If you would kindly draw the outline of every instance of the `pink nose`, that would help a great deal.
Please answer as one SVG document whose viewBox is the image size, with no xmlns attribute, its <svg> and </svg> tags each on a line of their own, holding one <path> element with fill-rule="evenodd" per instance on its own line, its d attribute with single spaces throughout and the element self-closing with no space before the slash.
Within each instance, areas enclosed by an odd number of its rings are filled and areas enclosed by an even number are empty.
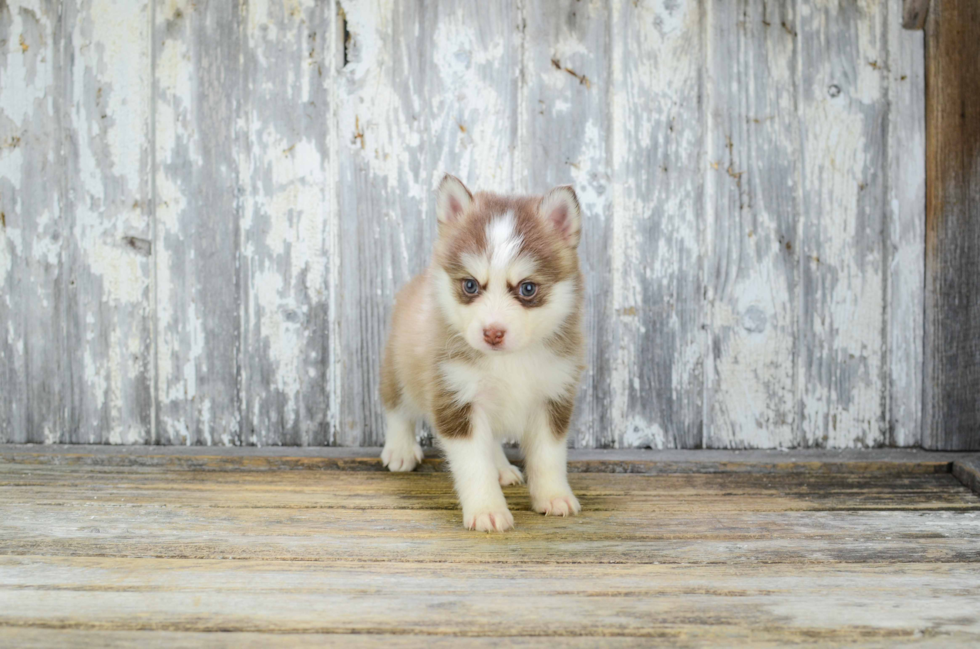
<svg viewBox="0 0 980 649">
<path fill-rule="evenodd" d="M 486 343 L 494 347 L 499 346 L 503 341 L 507 330 L 493 326 L 483 329 L 483 336 Z"/>
</svg>

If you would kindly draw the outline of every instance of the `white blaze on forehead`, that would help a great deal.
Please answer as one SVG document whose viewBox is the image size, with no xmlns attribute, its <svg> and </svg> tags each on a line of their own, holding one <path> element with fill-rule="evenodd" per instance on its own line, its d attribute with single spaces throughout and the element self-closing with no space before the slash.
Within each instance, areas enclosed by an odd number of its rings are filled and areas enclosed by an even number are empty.
<svg viewBox="0 0 980 649">
<path fill-rule="evenodd" d="M 515 220 L 513 212 L 509 212 L 501 216 L 496 217 L 487 224 L 486 231 L 488 246 L 488 252 L 491 268 L 504 269 L 517 258 L 523 238 L 515 231 Z"/>
</svg>

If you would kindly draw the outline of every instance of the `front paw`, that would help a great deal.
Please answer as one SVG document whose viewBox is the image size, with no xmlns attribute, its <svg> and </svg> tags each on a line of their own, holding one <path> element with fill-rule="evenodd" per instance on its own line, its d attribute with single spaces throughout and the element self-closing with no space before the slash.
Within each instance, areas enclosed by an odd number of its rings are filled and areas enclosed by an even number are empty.
<svg viewBox="0 0 980 649">
<path fill-rule="evenodd" d="M 471 512 L 464 511 L 464 526 L 466 529 L 485 532 L 502 532 L 514 528 L 514 521 L 513 516 L 505 506 L 504 508 L 478 510 Z"/>
<path fill-rule="evenodd" d="M 538 496 L 532 497 L 532 509 L 537 512 L 545 515 L 560 516 L 564 517 L 577 514 L 582 510 L 579 502 L 570 489 L 556 494 L 554 493 L 544 496 Z"/>
<path fill-rule="evenodd" d="M 423 458 L 423 453 L 422 449 L 418 443 L 413 441 L 411 444 L 386 443 L 381 454 L 381 458 L 383 465 L 393 472 L 411 472 Z"/>
</svg>

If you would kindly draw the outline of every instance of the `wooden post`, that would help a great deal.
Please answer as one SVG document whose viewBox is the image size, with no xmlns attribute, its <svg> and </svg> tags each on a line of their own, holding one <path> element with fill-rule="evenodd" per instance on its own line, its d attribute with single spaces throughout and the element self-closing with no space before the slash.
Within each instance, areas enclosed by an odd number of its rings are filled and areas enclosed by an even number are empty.
<svg viewBox="0 0 980 649">
<path fill-rule="evenodd" d="M 933 0 L 926 22 L 926 109 L 927 157 L 925 370 L 923 447 L 934 449 L 957 450 L 980 450 L 980 3 L 975 0 Z"/>
</svg>

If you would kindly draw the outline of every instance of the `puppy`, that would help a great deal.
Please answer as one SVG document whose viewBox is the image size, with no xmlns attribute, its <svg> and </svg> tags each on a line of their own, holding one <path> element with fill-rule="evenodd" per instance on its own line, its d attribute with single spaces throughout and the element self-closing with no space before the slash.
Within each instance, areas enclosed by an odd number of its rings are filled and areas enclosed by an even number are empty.
<svg viewBox="0 0 980 649">
<path fill-rule="evenodd" d="M 500 486 L 524 482 L 520 470 L 509 463 L 500 444 L 504 438 L 518 440 L 524 456 L 532 508 L 539 513 L 564 516 L 577 514 L 581 509 L 566 477 L 566 437 L 583 366 L 584 346 L 581 332 L 583 280 L 577 255 L 581 218 L 577 196 L 570 186 L 555 187 L 544 196 L 512 197 L 485 192 L 471 193 L 459 179 L 447 174 L 438 187 L 436 205 L 439 233 L 430 267 L 401 290 L 397 297 L 382 370 L 381 392 L 388 426 L 381 460 L 392 471 L 411 471 L 424 457 L 414 435 L 415 421 L 422 416 L 429 422 L 448 461 L 462 507 L 464 528 L 480 531 L 505 531 L 515 525 Z"/>
</svg>

